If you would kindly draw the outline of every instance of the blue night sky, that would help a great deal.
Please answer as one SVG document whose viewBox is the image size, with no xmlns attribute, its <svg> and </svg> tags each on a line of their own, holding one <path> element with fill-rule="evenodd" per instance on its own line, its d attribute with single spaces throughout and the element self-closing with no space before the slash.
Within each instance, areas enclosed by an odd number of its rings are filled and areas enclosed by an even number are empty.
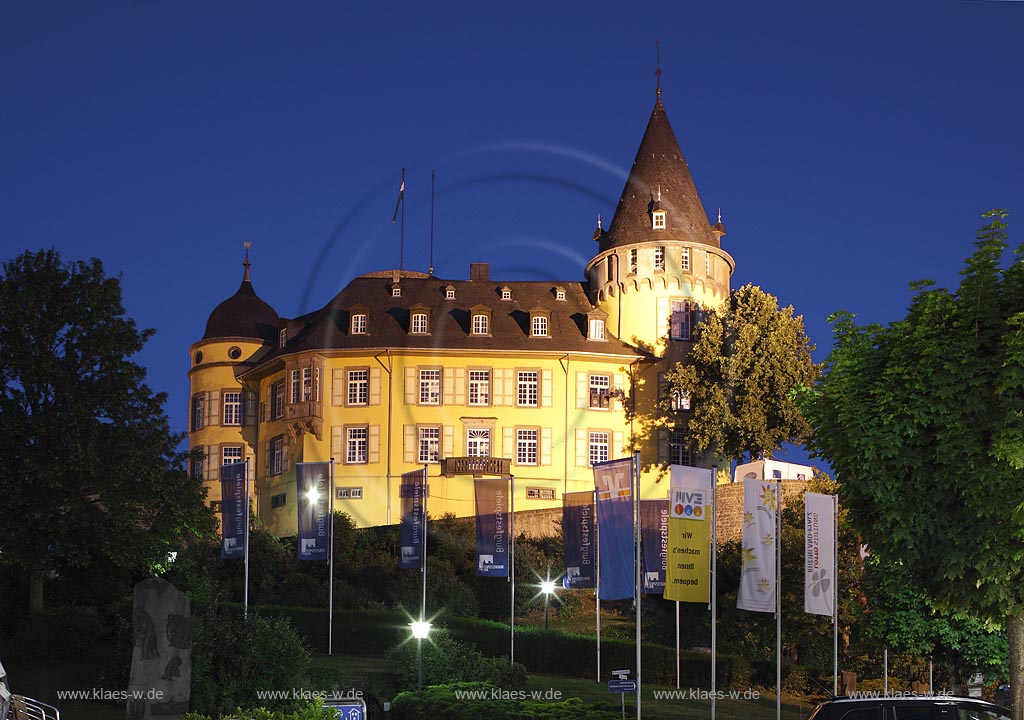
<svg viewBox="0 0 1024 720">
<path fill-rule="evenodd" d="M 29 249 L 58 248 L 65 260 L 100 257 L 109 273 L 122 275 L 126 310 L 142 326 L 158 330 L 140 357 L 153 387 L 169 393 L 168 412 L 176 431 L 186 424 L 188 346 L 202 337 L 209 312 L 240 285 L 244 241 L 251 241 L 253 286 L 283 316 L 294 317 L 322 306 L 355 275 L 399 266 L 400 226 L 391 224 L 402 167 L 407 167 L 404 268 L 426 271 L 429 261 L 431 171 L 437 169 L 433 265 L 441 278 L 466 278 L 470 261 L 490 261 L 493 278 L 581 280 L 598 212 L 608 224 L 655 100 L 655 41 L 660 39 L 664 104 L 709 215 L 721 207 L 728 232 L 722 243 L 738 262 L 732 285 L 756 283 L 803 315 L 821 361 L 832 343 L 826 315 L 843 307 L 867 322 L 887 322 L 905 315 L 911 280 L 928 278 L 953 286 L 987 208 L 1024 212 L 1024 2 L 972 0 L 915 2 L 487 3 L 464 4 L 146 0 L 72 2 L 5 0 L 0 6 L 0 259 Z M 1024 238 L 1011 215 L 1011 240 Z"/>
</svg>

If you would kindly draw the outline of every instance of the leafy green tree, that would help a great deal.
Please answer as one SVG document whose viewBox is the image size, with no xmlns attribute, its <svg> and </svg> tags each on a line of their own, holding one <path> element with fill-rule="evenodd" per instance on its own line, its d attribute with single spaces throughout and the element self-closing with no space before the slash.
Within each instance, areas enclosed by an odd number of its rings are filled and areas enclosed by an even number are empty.
<svg viewBox="0 0 1024 720">
<path fill-rule="evenodd" d="M 740 460 L 746 454 L 753 458 L 769 456 L 787 442 L 803 442 L 811 429 L 791 394 L 794 387 L 810 385 L 818 378 L 820 369 L 812 360 L 813 345 L 805 333 L 802 316 L 795 316 L 792 306 L 779 309 L 777 298 L 750 284 L 732 292 L 724 312 L 709 311 L 698 327 L 697 338 L 685 362 L 677 364 L 666 376 L 667 397 L 680 396 L 689 398 L 691 410 L 671 410 L 671 400 L 666 399 L 664 407 L 685 428 L 692 451 Z"/>
<path fill-rule="evenodd" d="M 1006 211 L 994 210 L 984 216 L 991 221 L 979 231 L 975 252 L 968 260 L 955 293 L 920 281 L 905 318 L 888 324 L 858 327 L 848 312 L 833 317 L 835 340 L 823 377 L 805 404 L 815 429 L 813 449 L 831 463 L 841 487 L 841 498 L 868 545 L 948 612 L 965 611 L 989 622 L 1005 622 L 1009 638 L 1014 717 L 1024 719 L 1024 485 L 1021 481 L 1024 451 L 1024 255 L 1019 249 L 1006 269 L 1001 261 L 1007 246 Z"/>
<path fill-rule="evenodd" d="M 4 264 L 0 276 L 0 465 L 0 484 L 4 489 L 4 506 L 0 518 L 0 553 L 31 576 L 30 609 L 39 611 L 44 605 L 44 578 L 65 568 L 87 568 L 100 559 L 134 573 L 158 572 L 185 539 L 211 532 L 214 528 L 201 485 L 187 478 L 182 455 L 175 449 L 181 438 L 170 433 L 162 406 L 166 395 L 153 392 L 145 383 L 145 369 L 128 359 L 140 350 L 152 330 L 139 330 L 123 309 L 119 279 L 106 277 L 100 260 L 63 264 L 56 250 L 27 252 Z"/>
</svg>

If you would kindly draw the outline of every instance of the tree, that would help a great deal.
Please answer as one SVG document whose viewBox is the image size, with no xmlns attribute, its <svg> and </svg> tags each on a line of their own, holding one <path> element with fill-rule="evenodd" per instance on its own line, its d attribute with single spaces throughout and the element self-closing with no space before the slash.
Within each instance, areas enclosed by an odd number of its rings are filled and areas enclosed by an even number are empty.
<svg viewBox="0 0 1024 720">
<path fill-rule="evenodd" d="M 732 292 L 724 313 L 709 311 L 698 327 L 698 336 L 685 362 L 677 364 L 666 376 L 667 395 L 689 398 L 691 411 L 673 411 L 667 400 L 665 409 L 677 416 L 686 431 L 691 450 L 740 460 L 746 452 L 751 458 L 769 456 L 786 442 L 801 442 L 808 436 L 810 428 L 792 394 L 794 387 L 811 385 L 821 371 L 811 358 L 814 347 L 805 333 L 802 316 L 794 316 L 792 306 L 780 309 L 776 298 L 757 287 L 748 284 Z"/>
<path fill-rule="evenodd" d="M 984 620 L 1005 621 L 1009 640 L 1014 719 L 1024 719 L 1024 487 L 1020 473 L 1024 463 L 1024 260 L 1021 249 L 1004 270 L 1001 259 L 1007 246 L 1006 211 L 996 210 L 985 214 L 991 222 L 979 231 L 974 254 L 968 260 L 955 293 L 920 281 L 905 318 L 888 324 L 858 327 L 848 312 L 833 316 L 835 340 L 823 377 L 804 402 L 815 430 L 812 447 L 817 455 L 830 461 L 841 487 L 841 498 L 870 548 L 904 573 L 945 611 L 966 611 Z"/>
<path fill-rule="evenodd" d="M 4 505 L 0 517 L 0 549 L 4 558 L 31 575 L 30 610 L 43 609 L 43 579 L 64 568 L 88 568 L 100 559 L 137 574 L 158 571 L 184 539 L 213 531 L 202 485 L 187 477 L 182 455 L 175 450 L 182 437 L 171 434 L 162 406 L 166 395 L 154 392 L 144 383 L 145 369 L 128 359 L 140 350 L 152 330 L 139 330 L 123 309 L 119 279 L 106 277 L 99 259 L 63 264 L 56 250 L 25 253 L 3 264 L 0 285 L 0 478 L 4 491 Z"/>
</svg>

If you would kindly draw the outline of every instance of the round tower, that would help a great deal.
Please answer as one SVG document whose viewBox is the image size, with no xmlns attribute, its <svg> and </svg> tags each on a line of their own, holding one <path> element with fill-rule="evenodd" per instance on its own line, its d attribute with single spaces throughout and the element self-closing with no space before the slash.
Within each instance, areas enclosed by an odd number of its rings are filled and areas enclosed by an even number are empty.
<svg viewBox="0 0 1024 720">
<path fill-rule="evenodd" d="M 193 459 L 190 469 L 192 476 L 202 480 L 208 487 L 208 500 L 216 509 L 221 497 L 219 469 L 221 465 L 250 460 L 250 497 L 255 498 L 253 482 L 256 476 L 258 397 L 254 390 L 243 385 L 237 376 L 256 363 L 275 343 L 279 321 L 277 313 L 255 293 L 250 276 L 250 263 L 246 252 L 243 280 L 236 293 L 219 304 L 209 316 L 203 338 L 190 346 L 190 388 L 188 416 L 189 449 L 202 451 L 204 457 Z"/>
<path fill-rule="evenodd" d="M 664 110 L 660 91 L 612 221 L 607 231 L 599 227 L 594 236 L 600 247 L 585 269 L 593 304 L 608 313 L 608 328 L 622 340 L 661 356 L 672 349 L 672 340 L 689 340 L 691 327 L 703 308 L 717 307 L 728 297 L 735 261 L 720 245 L 725 229 L 721 219 L 712 227 Z"/>
</svg>

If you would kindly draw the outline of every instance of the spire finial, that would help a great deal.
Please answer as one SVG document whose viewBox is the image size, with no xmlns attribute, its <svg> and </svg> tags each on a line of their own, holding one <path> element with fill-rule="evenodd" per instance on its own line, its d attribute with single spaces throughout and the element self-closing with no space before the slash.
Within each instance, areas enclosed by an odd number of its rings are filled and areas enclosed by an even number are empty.
<svg viewBox="0 0 1024 720">
<path fill-rule="evenodd" d="M 247 240 L 242 242 L 245 253 L 245 258 L 243 263 L 244 273 L 243 281 L 247 282 L 251 281 L 249 267 L 250 269 L 251 264 L 249 260 L 249 250 L 253 243 Z"/>
<path fill-rule="evenodd" d="M 722 221 L 722 212 L 720 206 L 718 209 L 718 223 L 721 223 Z"/>
<path fill-rule="evenodd" d="M 598 212 L 597 217 L 597 227 L 599 230 L 602 229 L 602 223 L 601 216 L 600 212 Z"/>
<path fill-rule="evenodd" d="M 660 78 L 662 73 L 660 59 L 660 40 L 656 39 L 656 50 L 657 60 L 656 75 L 657 87 L 656 91 L 658 100 L 661 100 L 661 91 Z"/>
<path fill-rule="evenodd" d="M 658 186 L 657 202 L 661 203 L 661 189 L 660 182 Z"/>
</svg>

